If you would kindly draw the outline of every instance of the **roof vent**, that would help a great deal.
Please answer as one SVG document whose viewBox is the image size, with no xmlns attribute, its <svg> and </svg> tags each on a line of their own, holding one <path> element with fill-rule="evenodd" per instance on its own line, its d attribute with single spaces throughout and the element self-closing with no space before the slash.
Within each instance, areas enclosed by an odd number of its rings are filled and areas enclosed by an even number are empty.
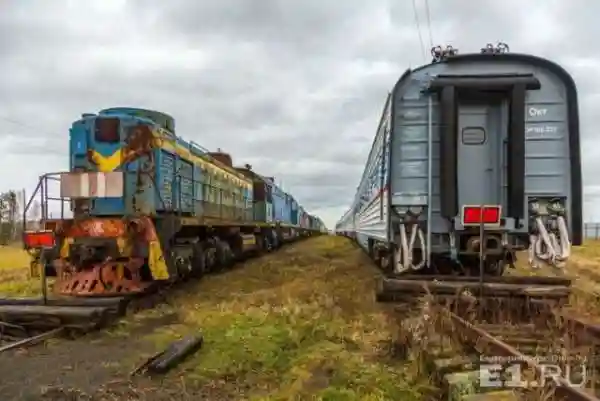
<svg viewBox="0 0 600 401">
<path fill-rule="evenodd" d="M 505 43 L 499 41 L 495 47 L 492 43 L 488 43 L 485 47 L 481 49 L 481 54 L 491 54 L 489 55 L 503 54 L 509 52 L 510 50 L 509 46 Z"/>
<path fill-rule="evenodd" d="M 456 56 L 458 53 L 458 49 L 453 48 L 451 45 L 447 45 L 445 49 L 440 46 L 436 46 L 431 48 L 431 54 L 433 58 L 432 63 L 440 62 L 445 60 L 450 57 Z"/>
</svg>

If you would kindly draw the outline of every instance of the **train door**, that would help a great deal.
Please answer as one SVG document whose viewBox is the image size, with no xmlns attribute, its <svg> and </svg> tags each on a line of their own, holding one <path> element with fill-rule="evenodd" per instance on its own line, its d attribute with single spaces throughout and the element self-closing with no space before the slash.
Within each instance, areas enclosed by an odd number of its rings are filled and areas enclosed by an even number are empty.
<svg viewBox="0 0 600 401">
<path fill-rule="evenodd" d="M 270 184 L 266 183 L 265 184 L 266 195 L 265 198 L 265 221 L 268 223 L 273 222 L 273 211 L 274 199 L 273 188 Z"/>
<path fill-rule="evenodd" d="M 458 121 L 457 167 L 458 195 L 459 205 L 501 205 L 501 186 L 500 182 L 502 163 L 499 151 L 502 136 L 501 127 L 496 117 L 500 111 L 500 105 L 475 103 L 465 103 L 461 102 L 459 106 Z"/>
</svg>

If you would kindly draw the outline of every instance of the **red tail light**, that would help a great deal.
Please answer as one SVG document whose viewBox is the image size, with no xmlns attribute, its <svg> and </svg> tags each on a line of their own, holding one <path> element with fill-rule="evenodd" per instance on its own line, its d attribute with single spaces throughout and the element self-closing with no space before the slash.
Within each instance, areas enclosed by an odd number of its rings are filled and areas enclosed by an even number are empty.
<svg viewBox="0 0 600 401">
<path fill-rule="evenodd" d="M 27 231 L 23 233 L 23 240 L 25 248 L 29 249 L 46 248 L 50 248 L 54 247 L 55 243 L 55 236 L 53 231 L 44 230 L 46 231 Z"/>
<path fill-rule="evenodd" d="M 472 225 L 478 225 L 482 223 L 487 224 L 499 224 L 501 217 L 501 206 L 483 206 L 483 208 L 480 206 L 463 206 L 463 226 Z"/>
</svg>

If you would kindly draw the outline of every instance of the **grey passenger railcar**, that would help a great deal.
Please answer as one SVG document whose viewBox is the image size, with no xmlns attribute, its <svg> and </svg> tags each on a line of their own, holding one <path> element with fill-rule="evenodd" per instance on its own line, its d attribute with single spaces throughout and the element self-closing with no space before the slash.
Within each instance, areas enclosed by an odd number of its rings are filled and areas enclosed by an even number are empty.
<svg viewBox="0 0 600 401">
<path fill-rule="evenodd" d="M 580 245 L 582 240 L 582 185 L 577 90 L 572 78 L 559 64 L 533 55 L 509 53 L 506 47 L 488 47 L 480 52 L 460 55 L 454 50 L 431 49 L 434 58 L 431 63 L 404 73 L 396 83 L 387 99 L 371 151 L 352 205 L 335 227 L 338 232 L 352 237 L 386 269 L 395 273 L 460 271 L 468 274 L 478 272 L 480 256 L 485 252 L 485 274 L 502 274 L 504 268 L 515 261 L 515 251 L 529 249 L 532 266 L 544 262 L 559 267 L 569 256 L 571 245 Z"/>
</svg>

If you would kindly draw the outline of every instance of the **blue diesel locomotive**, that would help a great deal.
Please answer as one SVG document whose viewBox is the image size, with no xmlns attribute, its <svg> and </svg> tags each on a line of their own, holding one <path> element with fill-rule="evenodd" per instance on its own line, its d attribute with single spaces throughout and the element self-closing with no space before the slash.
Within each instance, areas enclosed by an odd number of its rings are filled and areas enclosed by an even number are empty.
<svg viewBox="0 0 600 401">
<path fill-rule="evenodd" d="M 45 174 L 32 198 L 41 195 L 44 231 L 26 235 L 26 247 L 44 246 L 53 248 L 44 251 L 49 268 L 60 278 L 54 287 L 63 295 L 109 295 L 144 291 L 154 280 L 171 280 L 188 276 L 197 276 L 229 265 L 249 252 L 268 251 L 277 248 L 284 242 L 323 231 L 322 223 L 304 224 L 307 214 L 293 197 L 279 188 L 272 179 L 255 173 L 249 165 L 234 168 L 231 156 L 221 151 L 211 152 L 196 143 L 185 141 L 175 134 L 175 120 L 167 114 L 144 109 L 119 107 L 101 110 L 98 114 L 85 114 L 72 124 L 70 131 L 69 172 Z M 70 203 L 73 218 L 48 219 L 48 180 L 60 180 L 60 201 Z"/>
</svg>

